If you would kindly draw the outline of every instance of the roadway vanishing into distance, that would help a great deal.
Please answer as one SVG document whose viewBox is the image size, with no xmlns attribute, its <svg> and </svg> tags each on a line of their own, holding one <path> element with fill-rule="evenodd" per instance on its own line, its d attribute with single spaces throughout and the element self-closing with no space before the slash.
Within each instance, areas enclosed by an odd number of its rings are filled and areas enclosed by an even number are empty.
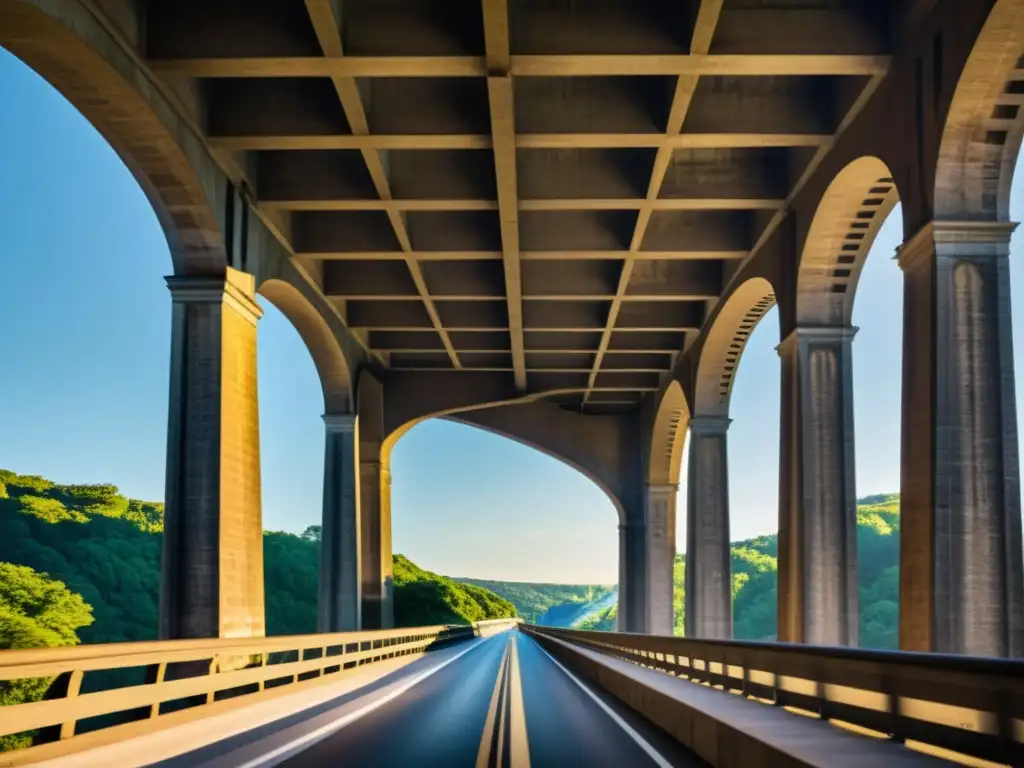
<svg viewBox="0 0 1024 768">
<path fill-rule="evenodd" d="M 707 765 L 646 720 L 569 672 L 533 639 L 515 630 L 441 649 L 365 687 L 298 714 L 211 745 L 155 764 L 161 768 L 260 768 L 278 765 L 307 768 L 346 766 L 365 768 L 408 766 L 523 768 L 527 766 L 565 766 L 694 767 Z"/>
</svg>

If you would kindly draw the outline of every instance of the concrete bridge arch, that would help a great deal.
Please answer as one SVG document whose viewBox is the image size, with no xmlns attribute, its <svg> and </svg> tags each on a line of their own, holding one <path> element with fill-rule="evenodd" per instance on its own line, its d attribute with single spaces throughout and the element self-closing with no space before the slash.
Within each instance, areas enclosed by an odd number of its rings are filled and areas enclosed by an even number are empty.
<svg viewBox="0 0 1024 768">
<path fill-rule="evenodd" d="M 223 236 L 223 209 L 229 194 L 227 181 L 210 160 L 195 129 L 181 121 L 163 88 L 147 76 L 137 60 L 126 30 L 105 23 L 84 3 L 74 0 L 11 0 L 0 5 L 0 46 L 14 54 L 55 88 L 92 123 L 123 160 L 153 206 L 168 241 L 175 274 L 222 276 L 228 263 Z"/>
</svg>

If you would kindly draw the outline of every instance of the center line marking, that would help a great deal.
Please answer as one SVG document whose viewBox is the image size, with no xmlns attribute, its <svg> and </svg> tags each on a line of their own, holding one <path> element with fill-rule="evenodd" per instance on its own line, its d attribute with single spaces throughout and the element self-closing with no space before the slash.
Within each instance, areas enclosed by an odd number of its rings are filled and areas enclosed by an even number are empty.
<svg viewBox="0 0 1024 768">
<path fill-rule="evenodd" d="M 500 662 L 492 695 L 490 700 L 481 741 L 476 762 L 476 768 L 488 768 L 493 739 L 499 699 L 502 691 L 502 687 L 508 655 L 508 645 L 507 643 Z"/>
</svg>

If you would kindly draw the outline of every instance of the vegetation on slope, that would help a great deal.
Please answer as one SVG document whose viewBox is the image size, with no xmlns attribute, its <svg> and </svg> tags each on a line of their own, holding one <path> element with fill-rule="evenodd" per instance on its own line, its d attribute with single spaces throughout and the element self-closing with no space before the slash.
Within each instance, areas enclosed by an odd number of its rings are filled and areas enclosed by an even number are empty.
<svg viewBox="0 0 1024 768">
<path fill-rule="evenodd" d="M 886 494 L 863 498 L 858 503 L 858 573 L 860 585 L 860 645 L 867 648 L 898 649 L 899 535 L 899 494 Z M 777 636 L 777 536 L 773 534 L 732 543 L 732 560 L 734 635 L 737 639 L 774 640 Z M 684 581 L 685 555 L 676 555 L 674 567 L 675 634 L 683 635 L 685 590 Z M 614 606 L 580 623 L 579 628 L 611 631 L 615 629 L 616 610 Z"/>
<path fill-rule="evenodd" d="M 0 648 L 44 647 L 90 643 L 149 640 L 156 638 L 163 505 L 124 498 L 113 485 L 60 485 L 40 477 L 19 475 L 0 469 Z M 312 526 L 301 536 L 280 532 L 264 532 L 264 564 L 267 635 L 312 633 L 316 630 L 316 606 L 320 537 L 319 526 Z M 394 556 L 394 591 L 397 626 L 460 623 L 516 616 L 515 606 L 482 587 L 466 584 L 422 570 L 401 555 Z M 0 685 L 0 705 L 40 698 L 49 681 Z M 0 750 L 16 745 L 17 741 L 0 741 Z"/>
<path fill-rule="evenodd" d="M 528 623 L 547 624 L 559 626 L 554 620 L 560 617 L 554 615 L 568 612 L 588 603 L 599 600 L 614 591 L 615 587 L 610 585 L 568 585 L 541 583 L 494 581 L 468 578 L 457 578 L 460 583 L 481 587 L 498 595 L 514 605 L 519 615 Z"/>
</svg>

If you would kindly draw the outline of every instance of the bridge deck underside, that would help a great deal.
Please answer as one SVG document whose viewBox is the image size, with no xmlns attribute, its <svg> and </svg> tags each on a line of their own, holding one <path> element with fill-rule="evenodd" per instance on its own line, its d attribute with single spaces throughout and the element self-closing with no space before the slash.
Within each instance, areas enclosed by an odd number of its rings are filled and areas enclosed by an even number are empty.
<svg viewBox="0 0 1024 768">
<path fill-rule="evenodd" d="M 597 414 L 635 409 L 647 391 L 655 390 L 716 302 L 736 267 L 779 223 L 785 206 L 888 66 L 890 5 L 886 0 L 792 3 L 785 0 L 609 0 L 544 2 L 540 0 L 318 0 L 252 3 L 239 0 L 150 0 L 144 50 L 151 66 L 199 104 L 209 145 L 249 182 L 260 207 L 373 354 L 392 370 L 474 370 L 513 378 L 521 392 L 564 391 L 554 397 L 568 408 Z"/>
</svg>

